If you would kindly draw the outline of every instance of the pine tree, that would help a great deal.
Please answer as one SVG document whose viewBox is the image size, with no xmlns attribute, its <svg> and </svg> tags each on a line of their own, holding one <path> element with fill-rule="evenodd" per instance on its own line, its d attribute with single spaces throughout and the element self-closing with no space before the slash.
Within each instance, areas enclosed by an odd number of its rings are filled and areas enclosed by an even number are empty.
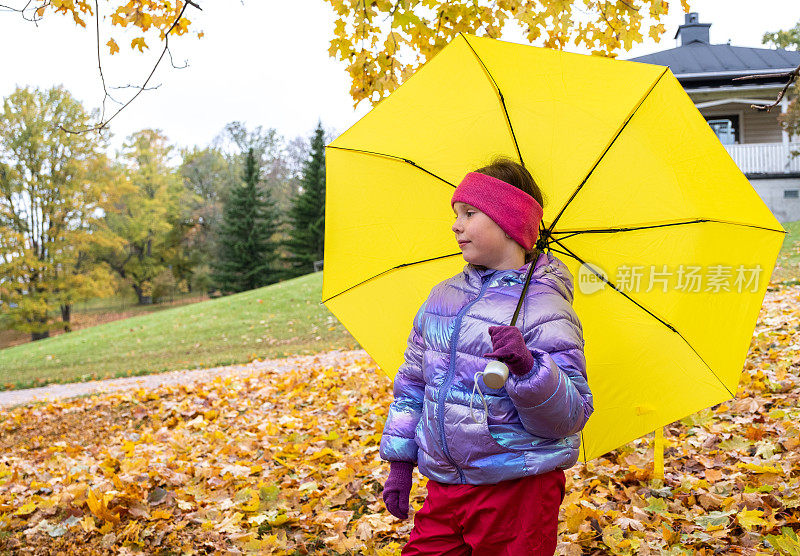
<svg viewBox="0 0 800 556">
<path fill-rule="evenodd" d="M 278 226 L 275 204 L 268 190 L 263 190 L 258 187 L 260 176 L 260 168 L 254 151 L 251 147 L 247 153 L 243 173 L 243 184 L 233 188 L 223 210 L 223 219 L 219 229 L 219 252 L 216 260 L 212 264 L 213 271 L 212 278 L 218 288 L 224 292 L 241 292 L 273 283 L 280 279 L 274 268 L 277 255 L 276 251 L 277 245 L 271 240 Z"/>
<path fill-rule="evenodd" d="M 290 274 L 295 276 L 313 272 L 315 261 L 323 260 L 324 244 L 325 184 L 325 158 L 324 131 L 320 121 L 312 138 L 309 156 L 304 165 L 301 180 L 302 192 L 295 198 L 289 213 L 290 237 L 285 244 L 290 254 L 288 258 L 291 267 Z"/>
</svg>

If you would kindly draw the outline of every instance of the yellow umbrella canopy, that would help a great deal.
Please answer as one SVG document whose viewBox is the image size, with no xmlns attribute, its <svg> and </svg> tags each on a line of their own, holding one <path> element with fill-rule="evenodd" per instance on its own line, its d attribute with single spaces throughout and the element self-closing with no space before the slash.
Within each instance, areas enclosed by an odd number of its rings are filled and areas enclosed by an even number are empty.
<svg viewBox="0 0 800 556">
<path fill-rule="evenodd" d="M 581 457 L 585 462 L 687 415 L 735 396 L 752 332 L 785 231 L 747 181 L 667 67 L 562 52 L 461 34 L 394 92 L 326 148 L 326 215 L 323 301 L 392 379 L 400 366 L 414 314 L 435 284 L 461 270 L 465 264 L 453 236 L 450 197 L 465 173 L 488 163 L 497 154 L 523 162 L 545 194 L 542 238 L 575 276 L 574 308 L 583 325 L 588 379 L 596 407 L 582 434 Z"/>
</svg>

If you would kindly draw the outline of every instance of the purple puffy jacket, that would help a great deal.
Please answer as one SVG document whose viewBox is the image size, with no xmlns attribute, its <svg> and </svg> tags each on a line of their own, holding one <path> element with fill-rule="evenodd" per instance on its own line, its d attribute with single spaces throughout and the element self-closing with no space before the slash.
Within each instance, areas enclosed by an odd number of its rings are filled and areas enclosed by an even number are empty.
<svg viewBox="0 0 800 556">
<path fill-rule="evenodd" d="M 530 373 L 518 377 L 511 374 L 504 388 L 493 390 L 480 383 L 488 405 L 488 419 L 482 423 L 484 409 L 479 399 L 474 405 L 478 422 L 471 417 L 469 408 L 474 376 L 490 361 L 481 355 L 493 351 L 488 327 L 510 324 L 530 263 L 518 269 L 501 270 L 485 269 L 468 263 L 460 273 L 436 285 L 414 319 L 404 359 L 394 380 L 394 396 L 381 437 L 380 454 L 383 460 L 416 463 L 421 473 L 430 479 L 449 484 L 488 484 L 570 467 L 579 459 L 580 432 L 593 411 L 592 395 L 587 383 L 582 327 L 572 307 L 573 287 L 571 271 L 551 253 L 540 253 L 516 324 L 537 361 Z"/>
</svg>

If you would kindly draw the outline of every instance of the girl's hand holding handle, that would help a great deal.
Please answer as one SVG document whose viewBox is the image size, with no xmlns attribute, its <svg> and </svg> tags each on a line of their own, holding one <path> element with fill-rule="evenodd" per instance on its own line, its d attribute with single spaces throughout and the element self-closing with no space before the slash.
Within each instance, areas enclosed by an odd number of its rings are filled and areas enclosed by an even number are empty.
<svg viewBox="0 0 800 556">
<path fill-rule="evenodd" d="M 507 365 L 511 373 L 518 376 L 524 375 L 531 371 L 534 367 L 535 359 L 533 355 L 526 345 L 521 332 L 516 326 L 490 326 L 489 331 L 492 342 L 493 352 L 483 354 L 483 357 L 495 359 L 501 361 Z"/>
<path fill-rule="evenodd" d="M 383 490 L 383 498 L 387 509 L 391 514 L 400 519 L 407 519 L 408 515 L 410 493 L 412 482 L 413 463 L 393 461 L 390 464 L 390 473 Z"/>
</svg>

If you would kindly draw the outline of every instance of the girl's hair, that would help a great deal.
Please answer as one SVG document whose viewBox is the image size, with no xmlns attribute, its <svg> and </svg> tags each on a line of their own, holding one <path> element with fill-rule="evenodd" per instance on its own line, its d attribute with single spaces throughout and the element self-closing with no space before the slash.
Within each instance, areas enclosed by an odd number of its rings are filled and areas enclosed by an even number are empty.
<svg viewBox="0 0 800 556">
<path fill-rule="evenodd" d="M 475 172 L 490 176 L 508 183 L 530 195 L 544 208 L 544 201 L 542 193 L 529 171 L 525 167 L 505 156 L 498 156 L 493 158 L 490 164 L 481 168 L 474 170 Z M 532 250 L 525 253 L 525 263 L 529 263 L 537 252 L 534 246 Z"/>
</svg>

